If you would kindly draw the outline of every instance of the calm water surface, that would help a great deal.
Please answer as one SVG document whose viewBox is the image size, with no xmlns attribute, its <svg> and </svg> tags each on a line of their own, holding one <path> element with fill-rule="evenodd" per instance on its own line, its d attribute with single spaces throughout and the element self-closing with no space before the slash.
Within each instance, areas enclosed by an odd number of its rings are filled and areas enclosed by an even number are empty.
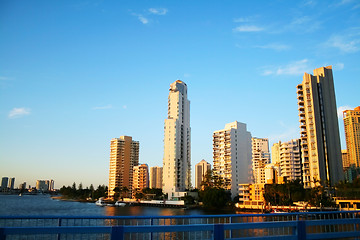
<svg viewBox="0 0 360 240">
<path fill-rule="evenodd" d="M 0 195 L 0 215 L 42 215 L 40 216 L 49 215 L 74 216 L 150 216 L 181 215 L 198 215 L 221 214 L 231 214 L 236 212 L 212 211 L 205 211 L 201 209 L 195 209 L 189 210 L 178 208 L 163 208 L 155 207 L 133 206 L 119 207 L 109 206 L 101 207 L 94 204 L 96 203 L 87 203 L 67 201 L 56 200 L 47 195 L 25 195 L 21 196 L 15 195 Z"/>
</svg>

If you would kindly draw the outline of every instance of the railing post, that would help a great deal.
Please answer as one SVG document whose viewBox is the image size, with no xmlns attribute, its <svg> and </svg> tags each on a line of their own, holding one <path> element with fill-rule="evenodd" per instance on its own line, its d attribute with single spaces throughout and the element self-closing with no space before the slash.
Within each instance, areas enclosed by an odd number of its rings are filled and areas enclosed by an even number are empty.
<svg viewBox="0 0 360 240">
<path fill-rule="evenodd" d="M 5 240 L 6 238 L 4 231 L 4 228 L 0 228 L 0 240 Z"/>
<path fill-rule="evenodd" d="M 123 240 L 124 238 L 124 227 L 122 226 L 112 226 L 111 229 L 111 238 L 109 239 L 114 240 Z"/>
<path fill-rule="evenodd" d="M 58 226 L 60 227 L 62 224 L 62 220 L 60 217 L 58 220 Z M 61 234 L 58 234 L 57 237 L 58 240 L 60 240 L 61 236 Z"/>
<path fill-rule="evenodd" d="M 306 240 L 306 222 L 304 221 L 297 221 L 297 239 L 300 240 Z"/>
<path fill-rule="evenodd" d="M 216 240 L 224 240 L 224 234 L 225 236 L 224 229 L 224 224 L 214 224 L 213 235 L 213 239 Z"/>
</svg>

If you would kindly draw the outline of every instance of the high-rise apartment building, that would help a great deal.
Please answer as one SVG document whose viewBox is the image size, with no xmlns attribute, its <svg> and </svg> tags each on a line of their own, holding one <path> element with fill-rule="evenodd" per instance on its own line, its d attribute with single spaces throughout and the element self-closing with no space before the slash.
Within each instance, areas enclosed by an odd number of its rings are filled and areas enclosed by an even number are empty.
<svg viewBox="0 0 360 240">
<path fill-rule="evenodd" d="M 199 163 L 195 165 L 195 188 L 200 189 L 201 189 L 201 184 L 204 178 L 207 173 L 207 172 L 211 170 L 211 164 L 207 162 L 204 159 L 199 162 Z"/>
<path fill-rule="evenodd" d="M 164 146 L 163 169 L 163 192 L 168 195 L 168 199 L 178 198 L 184 195 L 184 190 L 191 188 L 191 169 L 190 138 L 191 134 L 190 123 L 190 102 L 187 96 L 187 85 L 179 79 L 170 85 L 168 100 L 168 116 L 165 120 L 164 133 Z"/>
<path fill-rule="evenodd" d="M 243 184 L 250 183 L 252 178 L 251 167 L 251 133 L 247 131 L 246 124 L 235 121 L 231 123 L 226 124 L 224 129 L 213 132 L 213 174 L 220 177 L 224 178 L 227 190 L 231 190 L 232 198 L 239 194 L 239 184 Z"/>
<path fill-rule="evenodd" d="M 47 180 L 37 180 L 36 183 L 36 189 L 39 191 L 48 191 L 49 187 L 49 181 Z"/>
<path fill-rule="evenodd" d="M 133 169 L 133 184 L 132 189 L 133 187 L 133 192 L 140 192 L 145 188 L 149 188 L 149 172 L 148 165 L 146 164 L 140 164 L 142 165 L 134 166 Z"/>
<path fill-rule="evenodd" d="M 162 187 L 163 169 L 164 168 L 160 167 L 154 166 L 156 167 L 150 167 L 150 188 L 156 188 L 161 189 Z"/>
<path fill-rule="evenodd" d="M 255 184 L 265 184 L 265 166 L 266 164 L 270 164 L 270 156 L 268 139 L 266 138 L 252 138 L 252 168 L 254 180 Z"/>
<path fill-rule="evenodd" d="M 287 142 L 283 142 L 279 141 L 279 143 L 275 143 L 271 149 L 273 151 L 271 155 L 272 157 L 272 162 L 274 162 L 274 159 L 278 159 L 278 163 L 280 170 L 280 176 L 285 180 L 289 181 L 293 180 L 298 179 L 302 180 L 302 171 L 301 156 L 300 139 L 293 139 Z"/>
<path fill-rule="evenodd" d="M 343 179 L 342 163 L 339 132 L 335 94 L 332 70 L 332 66 L 318 68 L 314 70 L 314 76 L 305 72 L 302 83 L 297 86 L 297 93 L 300 122 L 301 147 L 302 151 L 303 177 L 303 182 L 305 187 L 313 187 L 319 184 L 324 184 L 329 183 L 332 185 Z"/>
<path fill-rule="evenodd" d="M 133 167 L 138 165 L 139 161 L 139 141 L 133 141 L 131 136 L 120 136 L 120 138 L 112 138 L 110 146 L 110 157 L 109 180 L 109 188 L 108 193 L 111 198 L 115 192 L 113 191 L 115 187 L 125 187 L 130 190 L 132 189 L 133 175 Z"/>
<path fill-rule="evenodd" d="M 343 112 L 343 116 L 345 132 L 347 151 L 347 158 L 349 166 L 351 166 L 360 167 L 360 105 L 353 110 L 346 110 Z"/>
<path fill-rule="evenodd" d="M 7 189 L 8 186 L 8 182 L 9 178 L 7 177 L 2 177 L 1 188 L 2 189 Z"/>
<path fill-rule="evenodd" d="M 13 177 L 14 178 L 10 178 L 8 184 L 8 188 L 11 190 L 13 190 L 15 185 L 15 178 Z"/>
</svg>

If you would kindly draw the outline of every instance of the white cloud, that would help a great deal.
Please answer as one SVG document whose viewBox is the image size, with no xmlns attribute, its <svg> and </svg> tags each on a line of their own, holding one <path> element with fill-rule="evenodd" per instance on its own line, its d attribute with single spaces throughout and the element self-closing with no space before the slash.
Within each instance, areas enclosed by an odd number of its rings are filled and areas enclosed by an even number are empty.
<svg viewBox="0 0 360 240">
<path fill-rule="evenodd" d="M 22 117 L 26 115 L 29 115 L 31 110 L 28 108 L 14 108 L 9 112 L 8 117 L 8 118 L 15 119 L 13 118 L 18 118 Z"/>
<path fill-rule="evenodd" d="M 344 63 L 337 63 L 333 65 L 334 70 L 335 70 L 339 71 L 344 69 Z M 327 66 L 326 64 L 325 66 Z"/>
<path fill-rule="evenodd" d="M 148 19 L 141 15 L 138 15 L 138 17 L 139 21 L 143 23 L 144 24 L 146 24 L 150 21 Z"/>
<path fill-rule="evenodd" d="M 338 107 L 337 112 L 338 117 L 339 119 L 343 119 L 343 111 L 348 110 L 353 110 L 354 108 L 350 106 L 346 105 L 344 106 L 342 106 Z"/>
<path fill-rule="evenodd" d="M 308 59 L 304 59 L 302 60 L 290 63 L 284 66 L 274 67 L 266 67 L 262 75 L 301 75 L 310 70 L 311 70 L 311 68 L 308 63 Z"/>
<path fill-rule="evenodd" d="M 264 30 L 263 28 L 253 25 L 242 25 L 244 26 L 240 26 L 233 29 L 234 32 L 259 32 Z"/>
<path fill-rule="evenodd" d="M 256 46 L 256 48 L 270 49 L 280 51 L 287 50 L 291 48 L 289 45 L 274 43 L 270 44 L 260 46 Z"/>
<path fill-rule="evenodd" d="M 349 39 L 352 37 L 341 35 L 335 35 L 331 37 L 330 38 L 326 43 L 325 46 L 327 46 L 337 48 L 342 52 L 347 53 L 354 53 L 358 51 L 359 51 L 359 49 L 360 39 Z"/>
<path fill-rule="evenodd" d="M 110 105 L 101 106 L 97 107 L 93 107 L 93 110 L 98 110 L 107 109 L 111 109 L 112 107 L 112 105 L 108 104 Z"/>
<path fill-rule="evenodd" d="M 166 15 L 168 11 L 166 8 L 151 8 L 147 10 L 152 14 L 159 15 Z"/>
</svg>

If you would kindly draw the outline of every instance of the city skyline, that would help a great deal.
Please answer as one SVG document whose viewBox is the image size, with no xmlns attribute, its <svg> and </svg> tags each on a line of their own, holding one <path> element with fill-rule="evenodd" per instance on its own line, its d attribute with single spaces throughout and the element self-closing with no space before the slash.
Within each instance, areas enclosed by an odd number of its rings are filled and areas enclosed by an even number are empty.
<svg viewBox="0 0 360 240">
<path fill-rule="evenodd" d="M 1 1 L 0 9 L 0 77 L 0 176 L 16 177 L 15 186 L 23 182 L 34 184 L 37 179 L 55 179 L 56 188 L 74 183 L 88 185 L 108 184 L 109 139 L 126 134 L 140 142 L 139 162 L 161 167 L 163 156 L 163 122 L 166 117 L 168 85 L 179 78 L 189 86 L 188 97 L 191 101 L 191 121 L 192 173 L 196 163 L 203 159 L 212 164 L 212 133 L 229 122 L 238 121 L 246 124 L 253 137 L 269 138 L 269 146 L 280 140 L 285 142 L 300 137 L 296 93 L 296 86 L 301 80 L 304 73 L 323 66 L 333 65 L 333 70 L 336 99 L 339 115 L 347 108 L 353 109 L 358 105 L 358 91 L 360 84 L 356 78 L 360 75 L 359 60 L 360 38 L 359 33 L 360 7 L 357 1 L 330 1 L 325 5 L 319 1 L 275 2 L 260 1 L 255 3 L 233 1 L 220 4 L 201 1 L 190 4 L 160 1 L 155 3 L 140 1 L 135 3 L 85 2 L 68 3 L 64 2 L 25 2 Z M 339 117 L 341 149 L 346 149 L 343 120 Z"/>
</svg>

